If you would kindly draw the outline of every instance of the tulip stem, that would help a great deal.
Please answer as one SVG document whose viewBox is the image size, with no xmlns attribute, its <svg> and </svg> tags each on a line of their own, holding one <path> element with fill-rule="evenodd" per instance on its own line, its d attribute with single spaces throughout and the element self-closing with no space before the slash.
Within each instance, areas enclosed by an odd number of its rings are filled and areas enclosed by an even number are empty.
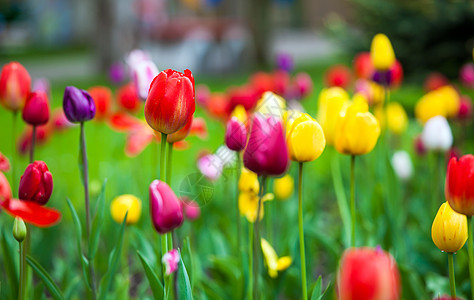
<svg viewBox="0 0 474 300">
<path fill-rule="evenodd" d="M 80 144 L 82 160 L 82 170 L 85 200 L 86 220 L 86 240 L 90 243 L 90 237 L 91 219 L 90 212 L 89 189 L 89 182 L 88 165 L 86 147 L 85 131 L 84 126 L 84 122 L 80 122 Z M 96 300 L 96 291 L 95 274 L 94 270 L 93 261 L 89 261 L 89 269 L 90 281 L 92 292 L 92 298 Z"/>
<path fill-rule="evenodd" d="M 299 164 L 298 191 L 298 214 L 299 236 L 300 251 L 301 267 L 302 293 L 302 300 L 308 300 L 307 292 L 306 269 L 305 249 L 304 240 L 303 216 L 303 201 L 302 197 L 303 171 L 303 164 L 301 161 Z"/>
<path fill-rule="evenodd" d="M 37 131 L 36 125 L 33 125 L 32 128 L 32 138 L 30 148 L 29 159 L 30 163 L 33 163 L 34 159 L 34 155 L 36 140 L 36 129 Z"/>
<path fill-rule="evenodd" d="M 161 181 L 166 180 L 165 177 L 166 176 L 165 171 L 165 154 L 166 148 L 167 134 L 163 133 L 161 135 L 161 140 L 160 163 L 160 173 L 159 178 Z M 164 295 L 164 299 L 169 299 L 169 283 L 170 283 L 169 279 L 170 277 L 166 275 L 166 267 L 164 263 L 162 263 L 163 277 Z M 169 246 L 169 235 L 166 233 L 161 234 L 161 251 L 162 257 L 168 252 Z"/>
<path fill-rule="evenodd" d="M 173 143 L 168 143 L 168 152 L 166 168 L 166 183 L 171 186 L 172 162 Z"/>
<path fill-rule="evenodd" d="M 25 284 L 25 274 L 24 265 L 25 261 L 24 244 L 21 242 L 19 242 L 19 288 L 18 299 L 21 300 L 25 299 L 25 291 L 26 293 Z"/>
<path fill-rule="evenodd" d="M 239 189 L 238 184 L 239 186 L 240 172 L 241 165 L 240 156 L 240 152 L 236 152 L 237 156 L 236 165 L 236 194 L 235 205 L 236 215 L 237 245 L 237 253 L 240 257 L 241 249 L 241 220 L 239 206 L 239 200 L 238 202 L 239 196 Z M 240 259 L 239 262 L 241 262 Z"/>
<path fill-rule="evenodd" d="M 17 115 L 18 115 L 17 111 L 13 111 L 12 131 L 12 156 L 11 154 L 12 162 L 11 166 L 12 172 L 12 194 L 13 196 L 18 192 L 16 186 L 16 171 L 15 173 L 16 167 L 15 163 L 16 151 L 16 143 Z"/>
<path fill-rule="evenodd" d="M 263 199 L 265 193 L 267 177 L 266 176 L 262 176 L 260 192 L 258 203 L 257 211 L 254 228 L 254 243 L 253 248 L 254 252 L 253 263 L 253 273 L 254 271 L 253 278 L 254 281 L 253 286 L 253 299 L 259 299 L 258 294 L 258 286 L 260 261 L 259 259 L 260 239 L 259 228 L 261 208 Z"/>
<path fill-rule="evenodd" d="M 248 223 L 249 231 L 249 269 L 248 294 L 247 298 L 250 300 L 253 300 L 253 270 L 252 272 L 253 264 L 253 234 L 254 230 L 252 221 Z"/>
<path fill-rule="evenodd" d="M 164 289 L 164 299 L 168 299 L 168 282 L 166 272 L 166 267 L 165 263 L 162 262 L 163 278 L 164 285 L 163 283 Z M 162 254 L 161 257 L 162 257 L 166 254 L 168 250 L 167 239 L 167 234 L 162 234 L 160 235 L 161 239 L 161 250 Z"/>
<path fill-rule="evenodd" d="M 166 180 L 165 177 L 165 154 L 166 146 L 167 134 L 162 133 L 161 136 L 161 143 L 160 162 L 160 179 L 161 181 Z"/>
<path fill-rule="evenodd" d="M 451 298 L 454 299 L 456 298 L 455 278 L 454 268 L 453 257 L 453 253 L 447 253 L 448 255 L 449 276 L 451 294 Z"/>
<path fill-rule="evenodd" d="M 471 299 L 474 299 L 474 258 L 473 239 L 472 226 L 471 222 L 472 220 L 472 216 L 467 216 L 468 234 L 468 243 L 467 247 L 468 247 L 469 267 L 470 276 L 471 284 Z"/>
<path fill-rule="evenodd" d="M 355 227 L 356 223 L 355 204 L 355 155 L 352 155 L 351 158 L 350 189 L 351 195 L 350 204 L 352 225 L 351 228 L 351 247 L 355 247 Z"/>
</svg>

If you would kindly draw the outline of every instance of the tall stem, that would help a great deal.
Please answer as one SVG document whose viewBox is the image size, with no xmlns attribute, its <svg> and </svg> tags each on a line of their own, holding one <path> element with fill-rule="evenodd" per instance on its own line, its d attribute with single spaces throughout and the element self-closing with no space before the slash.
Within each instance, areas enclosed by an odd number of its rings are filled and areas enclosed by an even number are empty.
<svg viewBox="0 0 474 300">
<path fill-rule="evenodd" d="M 258 203 L 256 218 L 254 228 L 254 243 L 253 248 L 254 252 L 253 263 L 254 281 L 253 288 L 253 296 L 255 299 L 259 299 L 258 294 L 258 287 L 260 260 L 259 261 L 260 237 L 259 231 L 260 215 L 263 198 L 265 194 L 266 183 L 267 177 L 262 175 L 262 178 Z"/>
<path fill-rule="evenodd" d="M 159 177 L 161 181 L 166 180 L 165 177 L 165 154 L 166 146 L 167 134 L 162 133 L 161 136 L 161 143 L 160 162 L 160 173 Z"/>
<path fill-rule="evenodd" d="M 35 125 L 33 125 L 32 128 L 32 139 L 30 147 L 29 159 L 30 163 L 33 163 L 34 159 L 34 155 L 36 140 L 36 131 L 37 129 Z"/>
<path fill-rule="evenodd" d="M 25 287 L 25 274 L 24 265 L 25 257 L 24 250 L 24 246 L 22 242 L 19 242 L 19 286 L 18 299 L 21 300 L 25 299 L 26 290 Z"/>
<path fill-rule="evenodd" d="M 166 183 L 169 185 L 171 185 L 172 164 L 172 157 L 173 147 L 173 143 L 168 143 L 168 152 L 166 168 Z"/>
<path fill-rule="evenodd" d="M 91 220 L 90 212 L 89 189 L 89 181 L 88 166 L 86 146 L 85 131 L 84 126 L 84 122 L 80 122 L 80 140 L 82 160 L 83 174 L 84 194 L 85 200 L 86 222 L 86 239 L 89 243 L 90 240 Z M 96 299 L 96 287 L 94 267 L 93 261 L 89 261 L 89 272 L 91 280 L 92 295 L 93 299 Z"/>
<path fill-rule="evenodd" d="M 253 225 L 254 224 L 250 222 L 248 223 L 249 231 L 249 261 L 248 272 L 249 276 L 248 287 L 248 293 L 247 297 L 249 300 L 253 300 L 253 269 L 252 271 L 253 265 L 253 238 L 254 240 L 253 234 L 254 230 Z"/>
<path fill-rule="evenodd" d="M 471 299 L 474 299 L 474 255 L 473 242 L 472 221 L 472 216 L 467 216 L 468 230 L 468 242 L 467 247 L 468 247 L 469 267 L 471 286 Z"/>
<path fill-rule="evenodd" d="M 240 157 L 240 152 L 236 152 L 237 156 L 236 167 L 236 192 L 235 205 L 236 217 L 237 243 L 237 253 L 240 257 L 241 249 L 241 219 L 239 207 L 239 200 L 238 202 L 239 196 L 239 190 L 238 186 L 240 177 L 240 170 L 241 166 Z"/>
<path fill-rule="evenodd" d="M 303 204 L 302 195 L 303 173 L 303 164 L 301 161 L 299 164 L 298 191 L 298 214 L 299 236 L 300 251 L 301 267 L 301 276 L 302 292 L 303 300 L 308 300 L 307 292 L 306 269 L 305 250 L 304 239 L 303 216 Z"/>
<path fill-rule="evenodd" d="M 12 161 L 11 167 L 12 171 L 12 191 L 13 197 L 18 191 L 16 185 L 16 166 L 15 162 L 16 154 L 16 138 L 17 118 L 18 112 L 14 110 L 13 114 L 12 125 L 12 153 L 11 157 Z"/>
<path fill-rule="evenodd" d="M 160 164 L 160 173 L 159 180 L 165 180 L 165 154 L 166 148 L 167 134 L 161 133 L 161 141 Z M 164 290 L 165 292 L 164 299 L 169 299 L 169 276 L 166 275 L 166 267 L 164 263 L 162 265 L 163 272 Z M 162 258 L 168 251 L 169 247 L 168 234 L 161 234 L 161 252 Z"/>
<path fill-rule="evenodd" d="M 456 298 L 455 278 L 454 268 L 453 257 L 453 253 L 447 253 L 448 255 L 449 276 L 451 294 L 451 298 L 454 299 Z"/>
<path fill-rule="evenodd" d="M 356 243 L 355 242 L 355 227 L 356 223 L 355 202 L 355 157 L 353 154 L 351 157 L 351 176 L 350 187 L 351 197 L 350 201 L 351 217 L 352 224 L 351 225 L 351 247 L 355 247 Z"/>
</svg>

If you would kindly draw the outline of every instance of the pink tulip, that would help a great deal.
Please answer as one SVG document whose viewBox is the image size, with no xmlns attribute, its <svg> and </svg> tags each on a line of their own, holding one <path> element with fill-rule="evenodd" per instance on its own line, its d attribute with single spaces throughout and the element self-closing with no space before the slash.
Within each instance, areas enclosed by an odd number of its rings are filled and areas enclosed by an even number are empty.
<svg viewBox="0 0 474 300">
<path fill-rule="evenodd" d="M 162 258 L 162 263 L 166 266 L 166 270 L 165 274 L 168 276 L 175 272 L 178 268 L 178 264 L 180 260 L 179 252 L 175 249 L 173 249 L 168 252 L 164 254 Z"/>
<path fill-rule="evenodd" d="M 227 126 L 225 136 L 225 142 L 228 148 L 234 151 L 240 151 L 244 149 L 246 144 L 247 138 L 247 128 L 237 117 L 233 117 L 227 122 Z"/>
<path fill-rule="evenodd" d="M 149 189 L 150 195 L 150 208 L 152 221 L 155 228 L 160 234 L 164 234 L 180 226 L 183 222 L 183 216 L 179 199 L 177 197 L 171 188 L 164 182 L 155 179 L 150 185 Z"/>
<path fill-rule="evenodd" d="M 201 213 L 201 210 L 198 203 L 195 201 L 191 200 L 186 197 L 180 199 L 185 217 L 187 219 L 191 221 L 195 220 L 199 218 Z"/>
</svg>

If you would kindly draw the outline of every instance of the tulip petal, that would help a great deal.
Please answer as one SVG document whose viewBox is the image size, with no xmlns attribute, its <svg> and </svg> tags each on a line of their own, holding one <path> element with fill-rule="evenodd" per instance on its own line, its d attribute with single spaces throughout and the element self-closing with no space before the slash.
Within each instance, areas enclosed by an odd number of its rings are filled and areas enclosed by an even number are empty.
<svg viewBox="0 0 474 300">
<path fill-rule="evenodd" d="M 6 199 L 0 204 L 2 208 L 6 211 L 11 215 L 15 217 L 19 217 L 25 221 L 39 227 L 48 227 L 52 226 L 56 224 L 60 221 L 61 217 L 61 213 L 54 209 L 44 207 L 37 204 L 33 202 L 27 201 L 23 201 L 15 199 Z"/>
</svg>

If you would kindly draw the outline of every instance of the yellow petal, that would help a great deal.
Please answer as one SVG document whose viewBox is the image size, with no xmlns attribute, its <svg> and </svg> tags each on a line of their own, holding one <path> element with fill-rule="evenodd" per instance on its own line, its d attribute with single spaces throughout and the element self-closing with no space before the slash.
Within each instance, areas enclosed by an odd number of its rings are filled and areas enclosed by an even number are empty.
<svg viewBox="0 0 474 300">
<path fill-rule="evenodd" d="M 276 253 L 272 246 L 263 238 L 261 238 L 261 246 L 264 258 L 265 263 L 267 267 L 269 275 L 273 278 L 277 277 L 278 258 Z"/>
<path fill-rule="evenodd" d="M 280 258 L 279 257 L 277 264 L 277 270 L 280 271 L 286 270 L 292 263 L 292 258 L 289 256 L 285 256 Z"/>
<path fill-rule="evenodd" d="M 278 178 L 274 179 L 273 188 L 274 193 L 278 200 L 285 200 L 292 196 L 292 195 L 294 191 L 294 179 L 288 174 L 286 174 L 286 175 L 280 178 Z"/>
<path fill-rule="evenodd" d="M 380 70 L 387 70 L 394 64 L 395 60 L 395 55 L 390 41 L 385 34 L 378 34 L 374 36 L 372 41 L 370 55 L 371 53 L 371 59 L 375 69 Z"/>
<path fill-rule="evenodd" d="M 396 134 L 400 134 L 404 132 L 406 130 L 408 123 L 408 118 L 406 113 L 403 107 L 397 102 L 392 102 L 387 105 L 386 111 L 387 123 L 389 130 L 390 130 Z"/>
<path fill-rule="evenodd" d="M 231 117 L 235 117 L 243 124 L 245 124 L 247 120 L 247 113 L 245 109 L 242 105 L 241 106 L 240 104 L 236 106 L 232 112 Z"/>
<path fill-rule="evenodd" d="M 242 168 L 241 173 L 238 184 L 238 188 L 240 192 L 247 192 L 251 193 L 258 194 L 259 190 L 259 185 L 258 178 L 257 174 L 245 168 Z"/>
<path fill-rule="evenodd" d="M 349 103 L 349 96 L 345 90 L 339 87 L 333 87 L 322 90 L 319 96 L 318 105 L 318 110 L 317 119 L 321 126 L 323 130 L 327 144 L 334 145 L 334 136 L 336 124 L 338 121 L 340 115 L 344 113 Z"/>
<path fill-rule="evenodd" d="M 456 212 L 449 206 L 448 202 L 444 202 L 440 207 L 433 222 L 431 231 L 433 243 L 441 250 L 450 253 L 456 252 L 462 248 L 467 239 L 467 220 L 466 216 Z"/>
<path fill-rule="evenodd" d="M 116 197 L 111 203 L 110 209 L 112 217 L 116 223 L 121 224 L 128 210 L 126 224 L 132 224 L 136 223 L 140 219 L 141 213 L 141 200 L 135 196 L 130 194 L 127 194 Z"/>
<path fill-rule="evenodd" d="M 283 120 L 283 117 L 286 110 L 286 103 L 285 99 L 271 92 L 265 92 L 262 97 L 257 103 L 255 110 L 256 113 L 260 113 L 266 117 L 273 117 L 278 119 Z"/>
</svg>

